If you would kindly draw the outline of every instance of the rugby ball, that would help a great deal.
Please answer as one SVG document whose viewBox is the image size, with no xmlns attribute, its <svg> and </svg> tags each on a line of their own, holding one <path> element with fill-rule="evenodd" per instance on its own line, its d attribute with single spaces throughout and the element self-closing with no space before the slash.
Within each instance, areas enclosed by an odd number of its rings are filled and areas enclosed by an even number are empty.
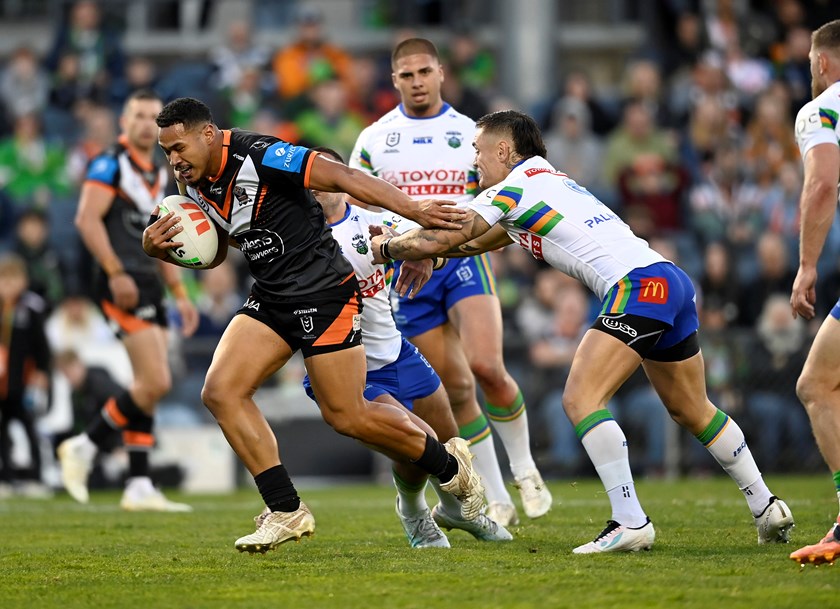
<svg viewBox="0 0 840 609">
<path fill-rule="evenodd" d="M 179 223 L 184 229 L 173 239 L 184 244 L 180 247 L 168 249 L 169 255 L 180 265 L 188 268 L 203 269 L 208 267 L 215 258 L 218 250 L 218 237 L 212 221 L 205 211 L 191 198 L 181 195 L 171 195 L 164 198 L 159 205 L 159 212 L 162 217 L 171 211 L 181 218 Z"/>
</svg>

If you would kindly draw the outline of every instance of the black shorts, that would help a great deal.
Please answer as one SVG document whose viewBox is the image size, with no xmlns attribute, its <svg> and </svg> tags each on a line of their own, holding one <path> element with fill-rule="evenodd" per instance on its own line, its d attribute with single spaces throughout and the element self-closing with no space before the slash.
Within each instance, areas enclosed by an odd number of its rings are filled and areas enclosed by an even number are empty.
<svg viewBox="0 0 840 609">
<path fill-rule="evenodd" d="M 96 284 L 96 300 L 113 332 L 120 338 L 146 329 L 154 325 L 166 328 L 168 324 L 166 307 L 163 302 L 163 286 L 158 276 L 143 274 L 131 275 L 137 286 L 139 294 L 137 307 L 127 311 L 116 306 L 109 288 L 108 279 L 102 272 Z"/>
<path fill-rule="evenodd" d="M 301 350 L 305 357 L 347 349 L 361 344 L 361 322 L 362 298 L 355 275 L 351 275 L 341 284 L 312 296 L 301 297 L 293 302 L 278 302 L 262 294 L 257 286 L 253 287 L 247 300 L 237 313 L 248 316 L 266 325 L 287 342 L 293 351 Z"/>
<path fill-rule="evenodd" d="M 644 359 L 663 362 L 673 362 L 682 361 L 696 355 L 700 350 L 699 343 L 696 330 L 675 345 L 663 348 L 659 346 L 660 338 L 673 327 L 661 320 L 630 314 L 621 314 L 617 315 L 601 314 L 594 322 L 590 328 L 608 334 L 620 340 L 634 350 Z"/>
</svg>

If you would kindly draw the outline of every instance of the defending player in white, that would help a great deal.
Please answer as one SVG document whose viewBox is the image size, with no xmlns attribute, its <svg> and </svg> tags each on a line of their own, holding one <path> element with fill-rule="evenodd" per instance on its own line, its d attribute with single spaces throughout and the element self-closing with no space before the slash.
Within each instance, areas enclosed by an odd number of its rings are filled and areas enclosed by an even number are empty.
<svg viewBox="0 0 840 609">
<path fill-rule="evenodd" d="M 378 235 L 371 241 L 376 260 L 425 258 L 441 255 L 457 257 L 491 250 L 516 242 L 532 254 L 584 283 L 603 300 L 603 309 L 577 350 L 564 391 L 564 407 L 605 488 L 613 511 L 605 529 L 592 540 L 575 548 L 573 553 L 582 554 L 650 549 L 655 539 L 654 527 L 636 496 L 625 435 L 606 407 L 608 400 L 641 364 L 672 418 L 698 438 L 742 490 L 754 518 L 759 543 L 786 542 L 794 522 L 787 505 L 771 493 L 760 474 L 738 425 L 710 402 L 705 389 L 704 365 L 697 338 L 698 323 L 693 285 L 682 270 L 656 253 L 600 201 L 545 160 L 545 148 L 537 125 L 529 116 L 513 111 L 501 111 L 481 117 L 473 144 L 483 192 L 468 206 L 471 212 L 459 230 L 414 230 L 400 236 Z"/>
</svg>

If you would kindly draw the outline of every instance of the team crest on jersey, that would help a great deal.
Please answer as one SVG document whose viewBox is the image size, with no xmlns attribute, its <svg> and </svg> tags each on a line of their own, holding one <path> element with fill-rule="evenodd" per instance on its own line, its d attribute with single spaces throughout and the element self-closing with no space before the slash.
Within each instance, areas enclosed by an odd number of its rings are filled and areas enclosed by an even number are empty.
<svg viewBox="0 0 840 609">
<path fill-rule="evenodd" d="M 446 131 L 447 144 L 452 148 L 458 148 L 462 145 L 463 137 L 461 133 L 456 131 Z"/>
<path fill-rule="evenodd" d="M 367 241 L 362 234 L 357 234 L 352 237 L 351 241 L 353 246 L 359 254 L 363 255 L 367 254 L 368 250 Z"/>
<path fill-rule="evenodd" d="M 240 207 L 245 205 L 249 203 L 250 199 L 247 194 L 246 189 L 238 185 L 233 188 L 232 192 L 234 196 L 238 200 Z"/>
<path fill-rule="evenodd" d="M 260 150 L 268 147 L 271 143 L 271 142 L 263 140 L 259 140 L 251 145 L 250 148 L 256 150 Z"/>
<path fill-rule="evenodd" d="M 388 147 L 394 147 L 398 145 L 400 141 L 400 132 L 392 132 L 387 134 L 385 142 Z"/>
</svg>

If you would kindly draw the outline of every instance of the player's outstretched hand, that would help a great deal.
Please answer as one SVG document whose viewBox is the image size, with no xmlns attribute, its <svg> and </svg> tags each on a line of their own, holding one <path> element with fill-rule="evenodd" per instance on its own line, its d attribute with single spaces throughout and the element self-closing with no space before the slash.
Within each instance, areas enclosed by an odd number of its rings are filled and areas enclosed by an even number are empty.
<svg viewBox="0 0 840 609">
<path fill-rule="evenodd" d="M 369 225 L 369 232 L 371 239 L 371 250 L 374 264 L 385 264 L 391 260 L 383 256 L 381 250 L 381 246 L 384 241 L 400 234 L 392 228 L 382 225 Z"/>
<path fill-rule="evenodd" d="M 418 201 L 413 217 L 409 218 L 419 223 L 423 228 L 432 228 L 453 229 L 458 230 L 462 228 L 460 222 L 467 218 L 467 210 L 455 207 L 456 201 L 427 199 Z"/>
<path fill-rule="evenodd" d="M 404 261 L 400 267 L 396 283 L 394 287 L 399 296 L 403 297 L 408 294 L 409 299 L 413 299 L 423 286 L 428 282 L 432 275 L 433 262 L 430 258 L 425 260 L 409 261 Z"/>
<path fill-rule="evenodd" d="M 800 266 L 793 284 L 792 292 L 790 301 L 792 309 L 792 314 L 795 319 L 797 314 L 808 320 L 812 319 L 815 315 L 816 290 L 817 272 L 815 267 L 806 267 Z"/>
<path fill-rule="evenodd" d="M 157 218 L 148 225 L 143 234 L 142 244 L 144 250 L 149 256 L 164 260 L 168 260 L 167 250 L 183 246 L 183 242 L 172 241 L 172 238 L 182 231 L 183 227 L 179 223 L 181 219 L 180 216 L 175 216 L 174 212 L 170 212 L 162 217 L 158 217 L 160 209 L 156 206 L 152 213 L 152 219 Z"/>
</svg>

